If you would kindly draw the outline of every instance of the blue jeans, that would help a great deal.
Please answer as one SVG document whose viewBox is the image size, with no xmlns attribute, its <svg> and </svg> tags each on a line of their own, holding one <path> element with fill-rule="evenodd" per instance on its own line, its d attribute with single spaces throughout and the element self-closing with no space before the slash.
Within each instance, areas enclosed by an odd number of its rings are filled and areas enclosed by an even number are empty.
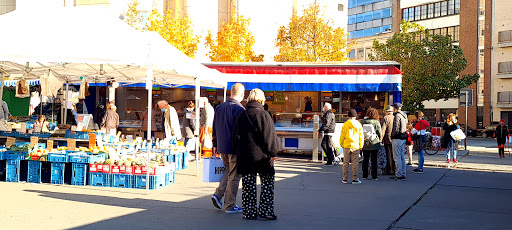
<svg viewBox="0 0 512 230">
<path fill-rule="evenodd" d="M 393 139 L 392 141 L 392 145 L 394 157 L 396 168 L 395 176 L 398 177 L 406 177 L 406 171 L 405 150 L 405 146 L 406 140 L 397 139 Z"/>
<path fill-rule="evenodd" d="M 427 139 L 425 135 L 421 135 L 419 141 L 421 141 L 421 143 L 419 147 L 418 156 L 419 157 L 418 162 L 418 169 L 423 169 L 424 161 L 424 152 L 423 148 L 427 141 Z"/>
<path fill-rule="evenodd" d="M 446 149 L 446 156 L 448 160 L 452 159 L 456 159 L 457 155 L 457 150 L 454 145 L 454 140 L 452 139 L 451 138 Z M 450 158 L 450 151 L 452 154 L 452 158 Z"/>
</svg>

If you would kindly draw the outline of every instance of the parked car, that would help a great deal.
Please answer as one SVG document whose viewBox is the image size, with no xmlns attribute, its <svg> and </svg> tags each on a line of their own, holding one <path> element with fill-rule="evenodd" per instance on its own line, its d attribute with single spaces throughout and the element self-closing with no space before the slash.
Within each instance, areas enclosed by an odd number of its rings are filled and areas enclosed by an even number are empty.
<svg viewBox="0 0 512 230">
<path fill-rule="evenodd" d="M 495 130 L 498 124 L 492 124 L 494 125 L 485 126 L 484 128 L 480 129 L 477 130 L 477 136 L 480 136 L 484 138 L 491 137 L 493 137 L 494 130 Z"/>
</svg>

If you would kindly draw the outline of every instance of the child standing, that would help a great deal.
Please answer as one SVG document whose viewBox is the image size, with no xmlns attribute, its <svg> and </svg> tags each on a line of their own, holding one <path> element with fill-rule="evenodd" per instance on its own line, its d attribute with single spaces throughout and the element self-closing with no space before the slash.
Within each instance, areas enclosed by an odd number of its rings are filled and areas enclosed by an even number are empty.
<svg viewBox="0 0 512 230">
<path fill-rule="evenodd" d="M 412 125 L 408 123 L 406 132 L 408 137 L 406 143 L 406 145 L 408 153 L 408 161 L 407 166 L 412 166 L 412 157 L 414 142 L 412 139 L 412 135 L 411 133 L 412 129 Z"/>
<path fill-rule="evenodd" d="M 361 124 L 357 119 L 357 112 L 353 109 L 351 109 L 348 114 L 349 119 L 343 125 L 340 136 L 340 145 L 343 149 L 344 156 L 343 165 L 343 178 L 342 183 L 346 184 L 348 179 L 348 171 L 349 163 L 352 163 L 352 184 L 362 184 L 358 177 L 358 172 L 359 156 L 360 152 L 363 148 L 364 144 L 363 129 Z"/>
<path fill-rule="evenodd" d="M 505 157 L 504 152 L 504 146 L 506 142 L 507 137 L 511 136 L 510 135 L 510 131 L 508 129 L 507 125 L 505 125 L 505 120 L 503 119 L 500 120 L 500 125 L 497 126 L 494 132 L 494 137 L 497 141 L 499 152 L 500 159 Z"/>
</svg>

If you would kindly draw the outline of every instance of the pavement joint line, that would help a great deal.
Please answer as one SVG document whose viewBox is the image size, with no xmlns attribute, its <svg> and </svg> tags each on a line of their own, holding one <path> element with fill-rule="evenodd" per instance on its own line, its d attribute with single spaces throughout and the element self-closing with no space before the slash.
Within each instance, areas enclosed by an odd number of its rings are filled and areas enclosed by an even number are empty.
<svg viewBox="0 0 512 230">
<path fill-rule="evenodd" d="M 512 213 L 502 212 L 485 211 L 477 210 L 467 209 L 463 209 L 451 207 L 443 207 L 450 210 L 465 211 L 477 212 L 479 213 L 494 214 L 511 215 L 512 217 Z M 426 207 L 439 208 L 439 206 L 427 205 L 423 205 L 423 207 Z"/>
<path fill-rule="evenodd" d="M 453 187 L 469 188 L 482 189 L 488 189 L 499 190 L 503 190 L 512 191 L 512 189 L 510 188 L 504 188 L 488 187 L 473 186 L 457 185 L 451 185 L 439 183 L 438 185 L 442 186 Z"/>
<path fill-rule="evenodd" d="M 395 220 L 390 224 L 386 230 L 390 230 L 394 228 L 394 227 L 407 213 L 423 199 L 445 176 L 451 169 L 449 170 L 447 170 L 436 182 L 419 197 L 414 203 L 410 206 Z"/>
</svg>

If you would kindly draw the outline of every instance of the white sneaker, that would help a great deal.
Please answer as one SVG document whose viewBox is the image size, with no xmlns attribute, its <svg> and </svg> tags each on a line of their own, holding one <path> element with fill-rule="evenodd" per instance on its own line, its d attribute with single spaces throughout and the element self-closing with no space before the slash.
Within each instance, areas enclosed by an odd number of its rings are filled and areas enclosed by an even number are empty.
<svg viewBox="0 0 512 230">
<path fill-rule="evenodd" d="M 358 177 L 357 179 L 352 181 L 352 184 L 362 184 L 362 183 L 359 179 Z"/>
</svg>

